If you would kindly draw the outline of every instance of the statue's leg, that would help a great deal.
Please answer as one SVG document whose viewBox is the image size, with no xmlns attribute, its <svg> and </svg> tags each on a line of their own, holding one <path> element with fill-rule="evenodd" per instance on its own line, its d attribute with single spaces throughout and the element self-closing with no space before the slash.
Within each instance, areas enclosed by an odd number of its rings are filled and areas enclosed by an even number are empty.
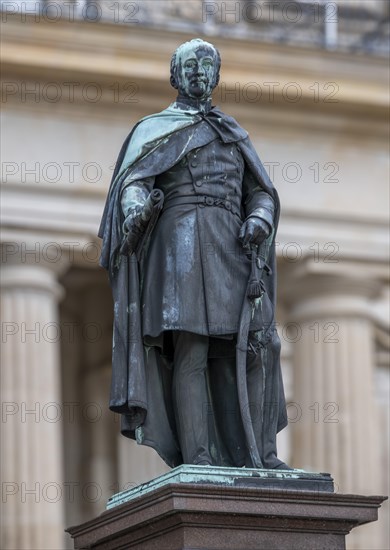
<svg viewBox="0 0 390 550">
<path fill-rule="evenodd" d="M 183 331 L 173 332 L 174 355 L 173 378 L 173 400 L 176 423 L 180 445 L 184 463 L 191 464 L 207 463 L 211 464 L 209 449 L 208 425 L 206 420 L 208 397 L 207 390 L 206 375 L 209 340 L 207 336 L 198 335 Z"/>
<path fill-rule="evenodd" d="M 246 447 L 244 431 L 242 423 L 239 404 L 238 400 L 235 357 L 230 358 L 214 358 L 209 360 L 209 372 L 210 388 L 213 405 L 212 409 L 219 438 L 222 442 L 223 448 L 226 454 L 223 458 L 224 465 L 242 467 L 246 462 Z"/>
<path fill-rule="evenodd" d="M 263 423 L 265 383 L 265 371 L 257 340 L 256 342 L 255 333 L 249 333 L 249 341 L 250 345 L 247 355 L 247 378 L 248 396 L 249 404 L 245 411 L 243 411 L 243 421 L 252 423 L 259 454 L 263 463 Z M 251 465 L 250 457 L 248 456 L 249 463 Z"/>
<path fill-rule="evenodd" d="M 261 382 L 263 390 L 262 393 L 262 411 L 261 434 L 255 430 L 256 438 L 261 438 L 262 449 L 261 456 L 265 468 L 290 468 L 277 458 L 277 443 L 276 439 L 281 410 L 281 395 L 283 395 L 283 404 L 284 398 L 280 366 L 280 341 L 276 330 L 274 330 L 270 341 L 262 348 L 258 357 L 260 368 L 254 368 L 252 376 L 248 369 L 248 387 L 250 394 L 250 400 L 255 399 L 253 387 L 258 387 Z"/>
</svg>

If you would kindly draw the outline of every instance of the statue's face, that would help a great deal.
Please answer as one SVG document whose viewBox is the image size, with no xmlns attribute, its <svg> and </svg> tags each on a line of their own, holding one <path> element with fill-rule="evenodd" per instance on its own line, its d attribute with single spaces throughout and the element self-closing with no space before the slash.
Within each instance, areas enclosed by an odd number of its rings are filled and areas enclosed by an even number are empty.
<svg viewBox="0 0 390 550">
<path fill-rule="evenodd" d="M 216 85 L 218 68 L 216 55 L 214 51 L 209 47 L 201 45 L 194 48 L 190 46 L 182 51 L 177 61 L 177 67 L 176 74 L 178 89 L 181 95 L 195 99 L 207 99 L 211 94 Z"/>
</svg>

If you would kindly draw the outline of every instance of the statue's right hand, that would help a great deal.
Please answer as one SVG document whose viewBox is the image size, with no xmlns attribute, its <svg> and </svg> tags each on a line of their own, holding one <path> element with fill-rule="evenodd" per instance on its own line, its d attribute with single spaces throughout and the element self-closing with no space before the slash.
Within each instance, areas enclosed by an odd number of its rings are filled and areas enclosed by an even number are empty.
<svg viewBox="0 0 390 550">
<path fill-rule="evenodd" d="M 142 206 L 138 205 L 132 208 L 129 212 L 123 223 L 123 231 L 125 235 L 130 233 L 134 234 L 141 233 L 141 229 L 142 221 L 141 223 L 142 210 Z"/>
</svg>

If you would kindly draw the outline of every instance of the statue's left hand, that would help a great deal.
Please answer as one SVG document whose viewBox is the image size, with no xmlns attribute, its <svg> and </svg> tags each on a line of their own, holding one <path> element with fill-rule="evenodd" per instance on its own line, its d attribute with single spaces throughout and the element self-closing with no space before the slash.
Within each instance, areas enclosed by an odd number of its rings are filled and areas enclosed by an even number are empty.
<svg viewBox="0 0 390 550">
<path fill-rule="evenodd" d="M 256 217 L 249 217 L 243 224 L 239 234 L 239 238 L 245 248 L 250 244 L 260 245 L 270 234 L 270 229 L 267 223 L 261 219 Z"/>
</svg>

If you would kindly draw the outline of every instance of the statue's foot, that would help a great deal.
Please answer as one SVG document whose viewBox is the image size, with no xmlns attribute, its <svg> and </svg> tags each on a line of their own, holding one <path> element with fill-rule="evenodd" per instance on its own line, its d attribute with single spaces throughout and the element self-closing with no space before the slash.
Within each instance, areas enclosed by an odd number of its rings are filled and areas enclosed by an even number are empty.
<svg viewBox="0 0 390 550">
<path fill-rule="evenodd" d="M 204 461 L 201 461 L 195 464 L 198 465 L 211 466 L 211 463 L 208 461 L 206 460 L 202 460 Z"/>
</svg>

